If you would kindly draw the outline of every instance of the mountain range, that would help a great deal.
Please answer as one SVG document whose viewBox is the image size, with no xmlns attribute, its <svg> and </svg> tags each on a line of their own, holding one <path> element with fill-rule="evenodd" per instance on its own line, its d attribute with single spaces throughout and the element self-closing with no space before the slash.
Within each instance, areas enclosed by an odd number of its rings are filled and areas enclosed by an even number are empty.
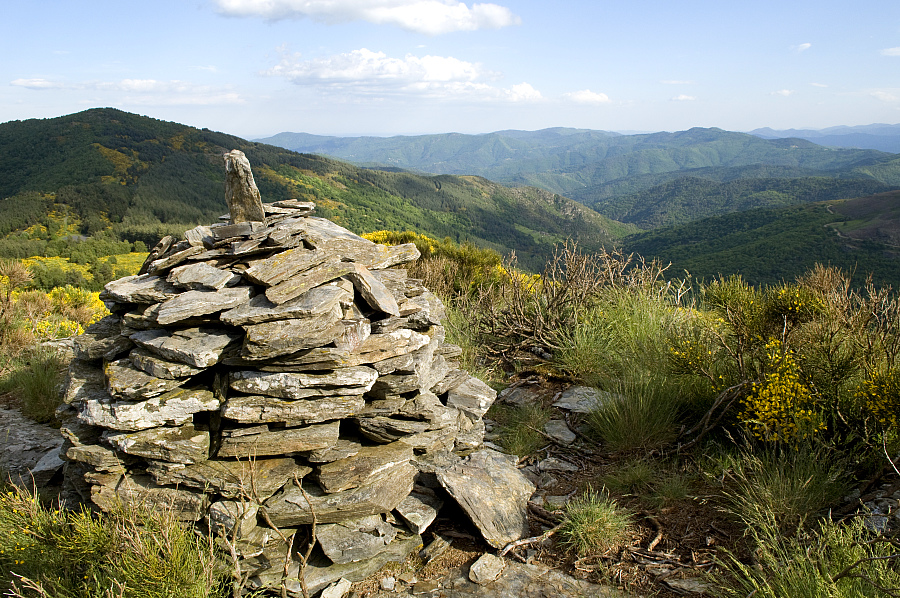
<svg viewBox="0 0 900 598">
<path fill-rule="evenodd" d="M 749 132 L 752 134 L 767 139 L 789 137 L 805 139 L 824 146 L 850 148 L 874 149 L 889 152 L 900 153 L 900 124 L 873 124 L 856 126 L 839 126 L 818 130 L 800 129 L 774 130 L 770 128 L 761 128 Z"/>
<path fill-rule="evenodd" d="M 816 260 L 875 275 L 876 282 L 900 284 L 897 256 L 900 191 L 900 156 L 875 150 L 826 148 L 802 139 L 771 139 L 714 129 L 635 135 L 563 128 L 534 131 L 505 131 L 479 136 L 453 134 L 394 138 L 328 138 L 300 134 L 310 150 L 352 153 L 357 165 L 319 154 L 299 153 L 272 145 L 106 108 L 50 119 L 0 123 L 0 257 L 59 255 L 85 263 L 136 241 L 152 246 L 161 236 L 215 220 L 225 212 L 223 152 L 238 148 L 247 154 L 265 202 L 294 198 L 316 201 L 318 213 L 360 233 L 383 229 L 408 230 L 516 254 L 521 266 L 539 272 L 557 244 L 572 239 L 588 252 L 613 245 L 672 263 L 672 273 L 686 270 L 701 278 L 741 272 L 753 283 L 774 282 L 800 274 Z"/>
</svg>

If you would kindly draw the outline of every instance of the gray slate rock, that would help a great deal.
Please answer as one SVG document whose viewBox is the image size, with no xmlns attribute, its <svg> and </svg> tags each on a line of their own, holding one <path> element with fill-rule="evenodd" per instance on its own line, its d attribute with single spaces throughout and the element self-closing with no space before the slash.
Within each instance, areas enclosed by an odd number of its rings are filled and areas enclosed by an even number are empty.
<svg viewBox="0 0 900 598">
<path fill-rule="evenodd" d="M 243 277 L 252 282 L 267 287 L 271 287 L 322 264 L 329 257 L 325 251 L 307 249 L 303 247 L 294 247 L 280 252 L 268 258 L 253 261 L 250 267 L 242 273 Z"/>
<path fill-rule="evenodd" d="M 528 532 L 526 510 L 528 498 L 534 493 L 535 487 L 518 470 L 509 456 L 489 450 L 479 450 L 463 461 L 447 469 L 436 471 L 438 480 L 469 516 L 492 547 L 501 548 L 510 542 L 523 538 Z M 502 488 L 503 492 L 497 492 L 497 488 Z"/>
<path fill-rule="evenodd" d="M 376 381 L 378 374 L 374 369 L 362 365 L 325 372 L 307 373 L 244 371 L 233 371 L 230 376 L 230 386 L 233 390 L 250 394 L 257 394 L 286 399 L 297 399 L 315 396 L 338 394 L 362 394 L 368 391 Z"/>
<path fill-rule="evenodd" d="M 544 432 L 549 436 L 553 438 L 562 444 L 567 445 L 571 444 L 577 439 L 577 435 L 568 427 L 567 423 L 563 420 L 554 419 L 547 422 L 544 427 Z"/>
<path fill-rule="evenodd" d="M 400 309 L 394 297 L 381 281 L 370 273 L 368 269 L 359 264 L 355 264 L 354 269 L 346 274 L 347 278 L 352 281 L 356 290 L 369 305 L 372 309 L 396 316 L 400 316 Z"/>
<path fill-rule="evenodd" d="M 224 155 L 225 165 L 225 194 L 231 220 L 234 223 L 265 221 L 265 212 L 258 189 L 255 183 L 249 162 L 243 152 L 235 149 Z"/>
<path fill-rule="evenodd" d="M 256 324 L 278 320 L 307 318 L 332 312 L 338 304 L 345 302 L 352 302 L 352 294 L 335 285 L 326 284 L 312 289 L 292 300 L 279 305 L 273 303 L 264 295 L 258 295 L 246 303 L 220 314 L 220 320 L 232 325 L 243 325 Z"/>
<path fill-rule="evenodd" d="M 609 395 L 593 387 L 579 386 L 574 386 L 565 390 L 559 399 L 552 406 L 578 413 L 589 413 L 600 406 L 604 400 L 604 395 Z"/>
<path fill-rule="evenodd" d="M 107 400 L 111 398 L 106 387 L 106 379 L 102 369 L 92 363 L 76 358 L 71 361 L 68 368 L 68 375 L 63 393 L 63 403 L 68 404 L 78 404 L 90 400 Z"/>
<path fill-rule="evenodd" d="M 397 507 L 395 511 L 409 528 L 414 533 L 422 534 L 435 519 L 440 509 L 443 505 L 443 501 L 434 494 L 430 489 L 420 487 L 408 495 Z"/>
<path fill-rule="evenodd" d="M 335 420 L 351 417 L 364 408 L 365 400 L 361 395 L 349 395 L 347 396 L 334 396 L 292 401 L 262 396 L 232 396 L 227 399 L 222 409 L 223 416 L 241 423 L 284 423 L 289 426 L 296 426 Z"/>
<path fill-rule="evenodd" d="M 204 389 L 188 389 L 180 388 L 142 402 L 121 402 L 89 400 L 84 403 L 78 417 L 83 423 L 121 431 L 136 431 L 168 425 L 181 425 L 191 421 L 195 413 L 206 411 L 214 411 L 219 409 L 220 401 L 214 397 L 212 392 Z"/>
<path fill-rule="evenodd" d="M 152 475 L 157 483 L 163 485 L 176 485 L 204 490 L 208 489 L 222 495 L 225 499 L 254 498 L 254 491 L 258 500 L 265 500 L 295 478 L 301 479 L 313 471 L 310 467 L 299 464 L 294 458 L 284 457 L 280 458 L 263 458 L 251 460 L 223 460 L 213 459 L 190 465 L 161 462 L 151 462 L 148 467 L 148 473 Z"/>
<path fill-rule="evenodd" d="M 341 315 L 340 307 L 335 307 L 331 312 L 307 318 L 282 320 L 244 326 L 246 333 L 241 353 L 242 358 L 257 360 L 270 359 L 307 349 L 319 347 L 329 343 L 343 330 L 340 323 Z"/>
<path fill-rule="evenodd" d="M 355 269 L 353 264 L 337 261 L 328 261 L 295 275 L 275 285 L 268 288 L 265 292 L 266 297 L 273 303 L 280 305 L 298 297 L 311 289 L 330 282 L 347 274 Z"/>
<path fill-rule="evenodd" d="M 101 296 L 101 300 L 110 300 L 122 303 L 130 303 L 149 304 L 161 302 L 176 296 L 181 292 L 179 288 L 158 276 L 150 274 L 129 276 L 107 283 Z"/>
<path fill-rule="evenodd" d="M 191 328 L 183 330 L 177 330 L 170 333 L 163 330 L 154 330 L 140 331 L 129 336 L 136 344 L 164 358 L 184 363 L 199 368 L 206 368 L 216 364 L 219 360 L 227 347 L 241 338 L 240 334 L 219 329 L 207 328 Z"/>
<path fill-rule="evenodd" d="M 287 486 L 279 493 L 267 500 L 264 506 L 273 523 L 278 526 L 288 526 L 303 525 L 312 523 L 314 511 L 318 523 L 333 523 L 392 511 L 412 490 L 416 469 L 408 463 L 404 463 L 383 472 L 381 476 L 362 486 L 333 494 L 326 494 L 315 484 L 303 482 L 303 487 L 310 502 L 295 485 Z"/>
<path fill-rule="evenodd" d="M 214 291 L 190 290 L 162 303 L 157 314 L 156 320 L 159 325 L 164 326 L 183 321 L 193 317 L 203 316 L 234 308 L 249 301 L 254 291 L 251 287 L 232 287 Z"/>
<path fill-rule="evenodd" d="M 412 447 L 401 442 L 395 442 L 385 445 L 362 447 L 355 455 L 339 460 L 321 465 L 318 469 L 317 480 L 324 491 L 329 494 L 343 491 L 362 486 L 379 477 L 386 471 L 410 462 L 413 457 Z"/>
<path fill-rule="evenodd" d="M 139 348 L 135 348 L 129 354 L 129 358 L 131 362 L 135 367 L 151 376 L 158 378 L 171 379 L 184 379 L 198 374 L 205 370 L 183 363 L 166 360 L 149 352 L 149 351 Z"/>
<path fill-rule="evenodd" d="M 489 553 L 485 553 L 472 564 L 469 571 L 469 579 L 473 582 L 482 585 L 495 581 L 501 576 L 505 567 L 505 559 Z"/>
<path fill-rule="evenodd" d="M 241 276 L 232 272 L 217 268 L 205 263 L 197 263 L 173 268 L 168 274 L 167 281 L 181 288 L 204 291 L 216 291 L 236 285 L 241 280 Z"/>
<path fill-rule="evenodd" d="M 88 361 L 101 359 L 112 360 L 132 347 L 133 343 L 126 337 L 122 335 L 121 318 L 115 315 L 110 315 L 87 327 L 83 334 L 74 337 L 73 346 L 75 358 Z"/>
<path fill-rule="evenodd" d="M 489 386 L 477 378 L 470 376 L 467 380 L 455 387 L 449 390 L 447 400 L 447 405 L 469 413 L 476 417 L 481 418 L 491 406 L 496 397 L 496 392 Z"/>
<path fill-rule="evenodd" d="M 149 375 L 142 370 L 134 367 L 130 359 L 123 359 L 106 363 L 104 369 L 107 391 L 115 398 L 123 400 L 139 401 L 151 398 L 173 390 L 181 385 L 181 380 L 159 378 Z"/>
<path fill-rule="evenodd" d="M 402 539 L 398 538 L 385 547 L 383 551 L 367 560 L 342 564 L 335 564 L 322 553 L 315 550 L 305 571 L 305 580 L 309 593 L 313 595 L 338 580 L 343 578 L 353 582 L 362 581 L 390 562 L 402 563 L 412 553 L 422 547 L 422 536 L 415 535 Z M 258 586 L 280 587 L 282 573 L 280 567 L 273 567 L 268 560 L 265 568 L 258 571 L 250 580 L 252 584 Z M 290 566 L 286 586 L 289 596 L 298 597 L 303 595 L 298 578 L 300 565 L 295 561 Z"/>
<path fill-rule="evenodd" d="M 255 458 L 259 456 L 282 455 L 291 453 L 326 449 L 335 445 L 339 435 L 339 422 L 296 428 L 282 428 L 271 430 L 266 426 L 255 427 L 252 434 L 243 433 L 241 429 L 223 431 L 221 444 L 217 453 L 217 457 Z"/>
<path fill-rule="evenodd" d="M 125 453 L 145 458 L 187 464 L 191 464 L 206 460 L 209 456 L 210 440 L 209 432 L 195 429 L 194 424 L 190 423 L 179 427 L 170 427 L 154 428 L 136 432 L 110 433 L 105 435 L 105 440 L 114 447 Z"/>
<path fill-rule="evenodd" d="M 317 526 L 316 538 L 325 555 L 333 562 L 337 564 L 343 564 L 372 558 L 384 549 L 396 536 L 397 530 L 378 515 L 372 515 L 363 518 L 336 523 Z"/>
<path fill-rule="evenodd" d="M 198 521 L 206 511 L 207 500 L 205 495 L 181 489 L 157 486 L 149 476 L 118 475 L 105 484 L 91 486 L 91 501 L 106 512 L 113 510 L 123 503 L 140 505 L 153 509 L 170 509 L 178 519 L 186 521 Z"/>
</svg>

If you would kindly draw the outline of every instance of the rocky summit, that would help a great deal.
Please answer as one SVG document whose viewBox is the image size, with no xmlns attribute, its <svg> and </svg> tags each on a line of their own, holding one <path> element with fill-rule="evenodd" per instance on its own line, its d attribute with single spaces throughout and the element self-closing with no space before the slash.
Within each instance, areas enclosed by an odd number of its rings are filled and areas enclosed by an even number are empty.
<svg viewBox="0 0 900 598">
<path fill-rule="evenodd" d="M 101 296 L 112 313 L 76 339 L 66 388 L 63 426 L 66 498 L 105 511 L 125 502 L 170 508 L 183 520 L 193 521 L 219 535 L 256 587 L 284 587 L 293 595 L 301 595 L 303 571 L 308 591 L 315 592 L 337 579 L 363 575 L 389 560 L 401 559 L 421 544 L 421 537 L 446 501 L 457 500 L 494 547 L 523 536 L 524 507 L 533 488 L 509 460 L 482 448 L 485 412 L 496 398 L 493 389 L 459 368 L 460 348 L 445 342 L 443 303 L 401 266 L 420 257 L 414 245 L 386 246 L 373 243 L 327 220 L 313 216 L 314 204 L 294 200 L 256 206 L 259 197 L 246 159 L 234 151 L 227 156 L 229 214 L 221 222 L 188 230 L 181 240 L 166 236 L 151 252 L 139 274 L 108 283 Z M 306 534 L 317 523 L 317 547 L 306 567 L 288 543 L 298 531 Z"/>
</svg>

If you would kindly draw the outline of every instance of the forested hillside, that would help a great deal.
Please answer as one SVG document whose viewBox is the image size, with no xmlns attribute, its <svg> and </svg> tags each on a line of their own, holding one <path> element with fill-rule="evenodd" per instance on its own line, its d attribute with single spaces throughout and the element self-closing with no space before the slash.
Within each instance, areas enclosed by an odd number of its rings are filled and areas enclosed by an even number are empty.
<svg viewBox="0 0 900 598">
<path fill-rule="evenodd" d="M 477 177 L 421 176 L 409 173 L 369 170 L 319 156 L 305 155 L 227 135 L 109 109 L 96 109 L 60 118 L 11 122 L 0 125 L 0 235 L 0 256 L 61 255 L 85 264 L 123 249 L 115 244 L 139 242 L 150 246 L 166 233 L 215 220 L 225 212 L 223 153 L 234 148 L 246 152 L 265 202 L 294 198 L 315 200 L 319 214 L 361 233 L 383 229 L 408 230 L 475 243 L 507 253 L 515 250 L 523 266 L 539 268 L 557 243 L 572 237 L 586 248 L 597 248 L 635 230 L 631 226 L 615 223 L 564 197 L 535 189 L 510 189 Z"/>
<path fill-rule="evenodd" d="M 622 203 L 642 204 L 659 199 L 657 186 L 686 177 L 724 183 L 738 178 L 760 180 L 726 189 L 700 191 L 706 208 L 692 217 L 697 218 L 768 205 L 793 204 L 836 197 L 856 197 L 900 187 L 900 156 L 873 150 L 827 148 L 802 139 L 762 139 L 757 136 L 712 128 L 638 135 L 621 135 L 600 131 L 558 128 L 532 132 L 504 131 L 482 135 L 453 134 L 381 138 L 370 137 L 342 138 L 283 133 L 264 141 L 296 150 L 330 155 L 363 164 L 379 164 L 436 173 L 475 174 L 504 183 L 529 185 L 571 197 L 614 219 L 623 216 Z M 674 206 L 659 205 L 660 213 L 684 214 L 679 197 L 673 197 Z M 683 222 L 677 218 L 655 220 L 648 215 L 643 226 L 661 226 Z M 781 196 L 775 201 L 757 196 L 760 189 L 773 186 Z M 814 178 L 799 185 L 791 179 Z M 698 185 L 692 179 L 686 186 Z"/>
<path fill-rule="evenodd" d="M 697 278 L 710 280 L 721 274 L 740 273 L 750 284 L 772 284 L 793 279 L 817 263 L 836 266 L 855 274 L 855 284 L 862 284 L 870 273 L 875 283 L 900 288 L 900 191 L 869 197 L 817 203 L 774 209 L 761 209 L 735 213 L 634 235 L 625 239 L 625 249 L 647 256 L 654 256 L 670 265 L 675 276 L 687 271 Z"/>
</svg>

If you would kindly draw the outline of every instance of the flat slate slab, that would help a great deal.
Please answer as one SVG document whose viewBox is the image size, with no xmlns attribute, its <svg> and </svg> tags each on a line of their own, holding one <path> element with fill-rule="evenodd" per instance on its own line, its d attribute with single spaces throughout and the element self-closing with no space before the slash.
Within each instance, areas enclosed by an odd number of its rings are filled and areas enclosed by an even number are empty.
<svg viewBox="0 0 900 598">
<path fill-rule="evenodd" d="M 217 453 L 218 457 L 254 458 L 258 456 L 268 456 L 327 449 L 335 445 L 339 435 L 339 421 L 326 424 L 313 425 L 296 428 L 282 428 L 271 430 L 264 426 L 250 434 L 242 433 L 241 429 L 223 431 L 222 441 Z"/>
<path fill-rule="evenodd" d="M 529 533 L 526 513 L 527 501 L 536 489 L 515 466 L 508 456 L 492 450 L 484 449 L 471 454 L 468 458 L 453 466 L 436 472 L 438 480 L 469 516 L 491 546 L 501 548 L 510 542 L 523 538 Z"/>
<path fill-rule="evenodd" d="M 162 302 L 179 294 L 182 290 L 160 277 L 148 274 L 129 276 L 107 283 L 100 299 L 107 299 L 122 303 L 138 303 L 149 304 Z"/>
<path fill-rule="evenodd" d="M 190 423 L 177 427 L 153 428 L 136 432 L 113 433 L 105 435 L 105 440 L 122 452 L 133 455 L 152 459 L 187 464 L 191 464 L 206 460 L 209 456 L 210 440 L 209 432 L 195 429 L 194 424 Z"/>
<path fill-rule="evenodd" d="M 81 421 L 88 424 L 121 431 L 136 431 L 168 425 L 179 425 L 191 422 L 194 413 L 206 411 L 215 411 L 219 409 L 220 403 L 209 390 L 180 388 L 142 402 L 121 402 L 89 400 L 84 403 L 78 416 Z"/>
<path fill-rule="evenodd" d="M 334 493 L 365 485 L 369 480 L 379 477 L 385 471 L 411 461 L 413 457 L 413 448 L 401 442 L 395 442 L 386 445 L 363 447 L 354 455 L 340 460 L 321 465 L 318 469 L 317 480 L 325 492 Z"/>
<path fill-rule="evenodd" d="M 201 262 L 174 268 L 169 272 L 166 281 L 178 287 L 193 290 L 199 290 L 214 291 L 236 285 L 241 279 L 240 275 L 224 270 L 215 267 Z"/>
<path fill-rule="evenodd" d="M 306 496 L 294 485 L 286 486 L 281 493 L 277 494 L 266 501 L 264 506 L 274 525 L 288 527 L 313 523 L 313 511 L 318 523 L 333 523 L 392 511 L 412 491 L 416 468 L 408 463 L 403 463 L 383 472 L 381 476 L 361 486 L 333 494 L 326 494 L 316 484 L 304 482 L 303 486 Z"/>
<path fill-rule="evenodd" d="M 204 490 L 208 488 L 220 494 L 227 499 L 236 499 L 253 495 L 255 489 L 258 500 L 265 500 L 294 478 L 303 478 L 311 472 L 311 468 L 297 463 L 295 459 L 287 457 L 246 460 L 225 460 L 213 459 L 190 465 L 177 464 L 155 461 L 150 463 L 148 470 L 158 484 L 183 486 Z"/>
<path fill-rule="evenodd" d="M 337 305 L 331 312 L 307 318 L 280 320 L 244 326 L 246 333 L 241 353 L 242 357 L 249 359 L 265 360 L 328 344 L 344 330 L 341 324 L 341 311 Z"/>
<path fill-rule="evenodd" d="M 231 309 L 248 302 L 253 294 L 253 289 L 249 287 L 230 287 L 215 291 L 195 290 L 187 291 L 162 303 L 157 313 L 156 321 L 159 325 L 164 326 L 199 316 L 203 316 Z"/>
<path fill-rule="evenodd" d="M 164 358 L 184 363 L 199 368 L 206 368 L 216 364 L 227 347 L 241 338 L 240 334 L 219 329 L 209 328 L 191 328 L 183 330 L 177 330 L 169 333 L 164 330 L 147 330 L 134 333 L 130 337 L 136 344 Z"/>
<path fill-rule="evenodd" d="M 236 371 L 231 373 L 230 386 L 233 390 L 249 394 L 257 394 L 286 399 L 298 399 L 313 396 L 340 394 L 363 394 L 371 388 L 378 376 L 377 370 L 364 366 L 356 366 L 324 372 L 305 373 L 299 372 L 262 372 L 255 370 Z M 333 387 L 327 391 L 324 387 Z"/>
<path fill-rule="evenodd" d="M 264 295 L 257 295 L 244 304 L 224 312 L 220 313 L 220 320 L 232 325 L 242 325 L 257 324 L 277 320 L 306 318 L 331 312 L 340 303 L 350 303 L 353 299 L 352 293 L 336 285 L 326 284 L 312 289 L 290 301 L 277 305 L 273 303 Z"/>
<path fill-rule="evenodd" d="M 235 396 L 228 397 L 222 409 L 222 416 L 243 423 L 284 423 L 289 426 L 296 426 L 342 419 L 357 414 L 365 405 L 365 400 L 361 395 L 333 396 L 310 399 L 286 400 L 263 396 Z"/>
</svg>

